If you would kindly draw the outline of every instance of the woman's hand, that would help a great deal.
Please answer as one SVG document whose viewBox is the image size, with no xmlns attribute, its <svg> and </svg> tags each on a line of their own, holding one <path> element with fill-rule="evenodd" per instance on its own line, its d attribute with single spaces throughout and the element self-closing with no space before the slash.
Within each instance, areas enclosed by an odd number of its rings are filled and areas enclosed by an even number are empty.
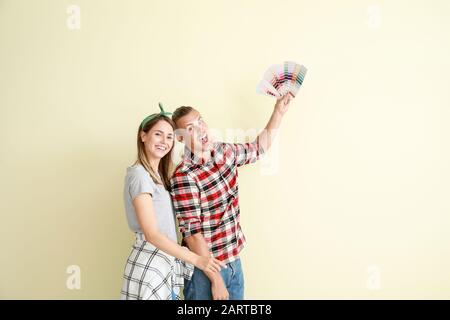
<svg viewBox="0 0 450 320">
<path fill-rule="evenodd" d="M 220 271 L 222 267 L 226 268 L 226 265 L 222 262 L 221 261 L 214 258 L 210 257 L 197 256 L 197 258 L 194 264 L 197 268 L 201 269 L 202 271 L 211 273 L 220 272 Z"/>
</svg>

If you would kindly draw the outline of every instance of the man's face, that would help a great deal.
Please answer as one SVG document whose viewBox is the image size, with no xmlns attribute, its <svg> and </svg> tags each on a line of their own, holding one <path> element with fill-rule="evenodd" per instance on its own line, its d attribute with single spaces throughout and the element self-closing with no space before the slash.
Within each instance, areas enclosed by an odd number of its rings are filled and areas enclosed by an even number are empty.
<svg viewBox="0 0 450 320">
<path fill-rule="evenodd" d="M 208 134 L 208 127 L 202 118 L 199 112 L 193 109 L 191 112 L 177 120 L 176 124 L 177 128 L 176 133 L 179 141 L 184 143 L 192 152 L 197 153 L 208 151 L 211 149 L 212 143 Z"/>
</svg>

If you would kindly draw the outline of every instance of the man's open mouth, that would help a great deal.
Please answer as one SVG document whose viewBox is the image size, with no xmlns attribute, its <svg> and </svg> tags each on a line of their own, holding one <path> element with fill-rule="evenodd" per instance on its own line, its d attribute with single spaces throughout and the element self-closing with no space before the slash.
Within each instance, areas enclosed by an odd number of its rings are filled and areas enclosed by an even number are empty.
<svg viewBox="0 0 450 320">
<path fill-rule="evenodd" d="M 206 132 L 201 139 L 201 143 L 204 144 L 208 143 L 209 139 L 208 140 L 208 136 Z"/>
</svg>

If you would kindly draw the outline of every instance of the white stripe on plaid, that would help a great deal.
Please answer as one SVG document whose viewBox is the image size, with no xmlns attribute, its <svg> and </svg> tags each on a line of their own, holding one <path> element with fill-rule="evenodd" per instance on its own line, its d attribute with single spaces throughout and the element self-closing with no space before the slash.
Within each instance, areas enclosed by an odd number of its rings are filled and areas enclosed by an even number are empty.
<svg viewBox="0 0 450 320">
<path fill-rule="evenodd" d="M 133 247 L 125 267 L 121 295 L 121 300 L 172 300 L 172 292 L 174 292 L 177 300 L 180 300 L 179 290 L 184 284 L 184 279 L 191 279 L 194 268 L 193 266 L 173 257 L 158 249 L 145 240 L 144 234 L 136 233 L 136 241 Z"/>
</svg>

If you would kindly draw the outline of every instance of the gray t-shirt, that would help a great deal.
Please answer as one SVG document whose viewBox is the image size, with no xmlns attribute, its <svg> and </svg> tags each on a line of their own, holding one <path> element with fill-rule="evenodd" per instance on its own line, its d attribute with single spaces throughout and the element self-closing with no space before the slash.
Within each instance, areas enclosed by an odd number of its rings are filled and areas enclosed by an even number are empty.
<svg viewBox="0 0 450 320">
<path fill-rule="evenodd" d="M 174 241 L 177 241 L 175 219 L 172 202 L 169 192 L 165 189 L 163 185 L 155 184 L 150 175 L 142 165 L 138 164 L 127 168 L 127 173 L 125 178 L 124 197 L 126 215 L 129 227 L 133 231 L 143 233 L 138 222 L 136 213 L 132 200 L 140 194 L 145 193 L 151 194 L 159 231 Z"/>
</svg>

